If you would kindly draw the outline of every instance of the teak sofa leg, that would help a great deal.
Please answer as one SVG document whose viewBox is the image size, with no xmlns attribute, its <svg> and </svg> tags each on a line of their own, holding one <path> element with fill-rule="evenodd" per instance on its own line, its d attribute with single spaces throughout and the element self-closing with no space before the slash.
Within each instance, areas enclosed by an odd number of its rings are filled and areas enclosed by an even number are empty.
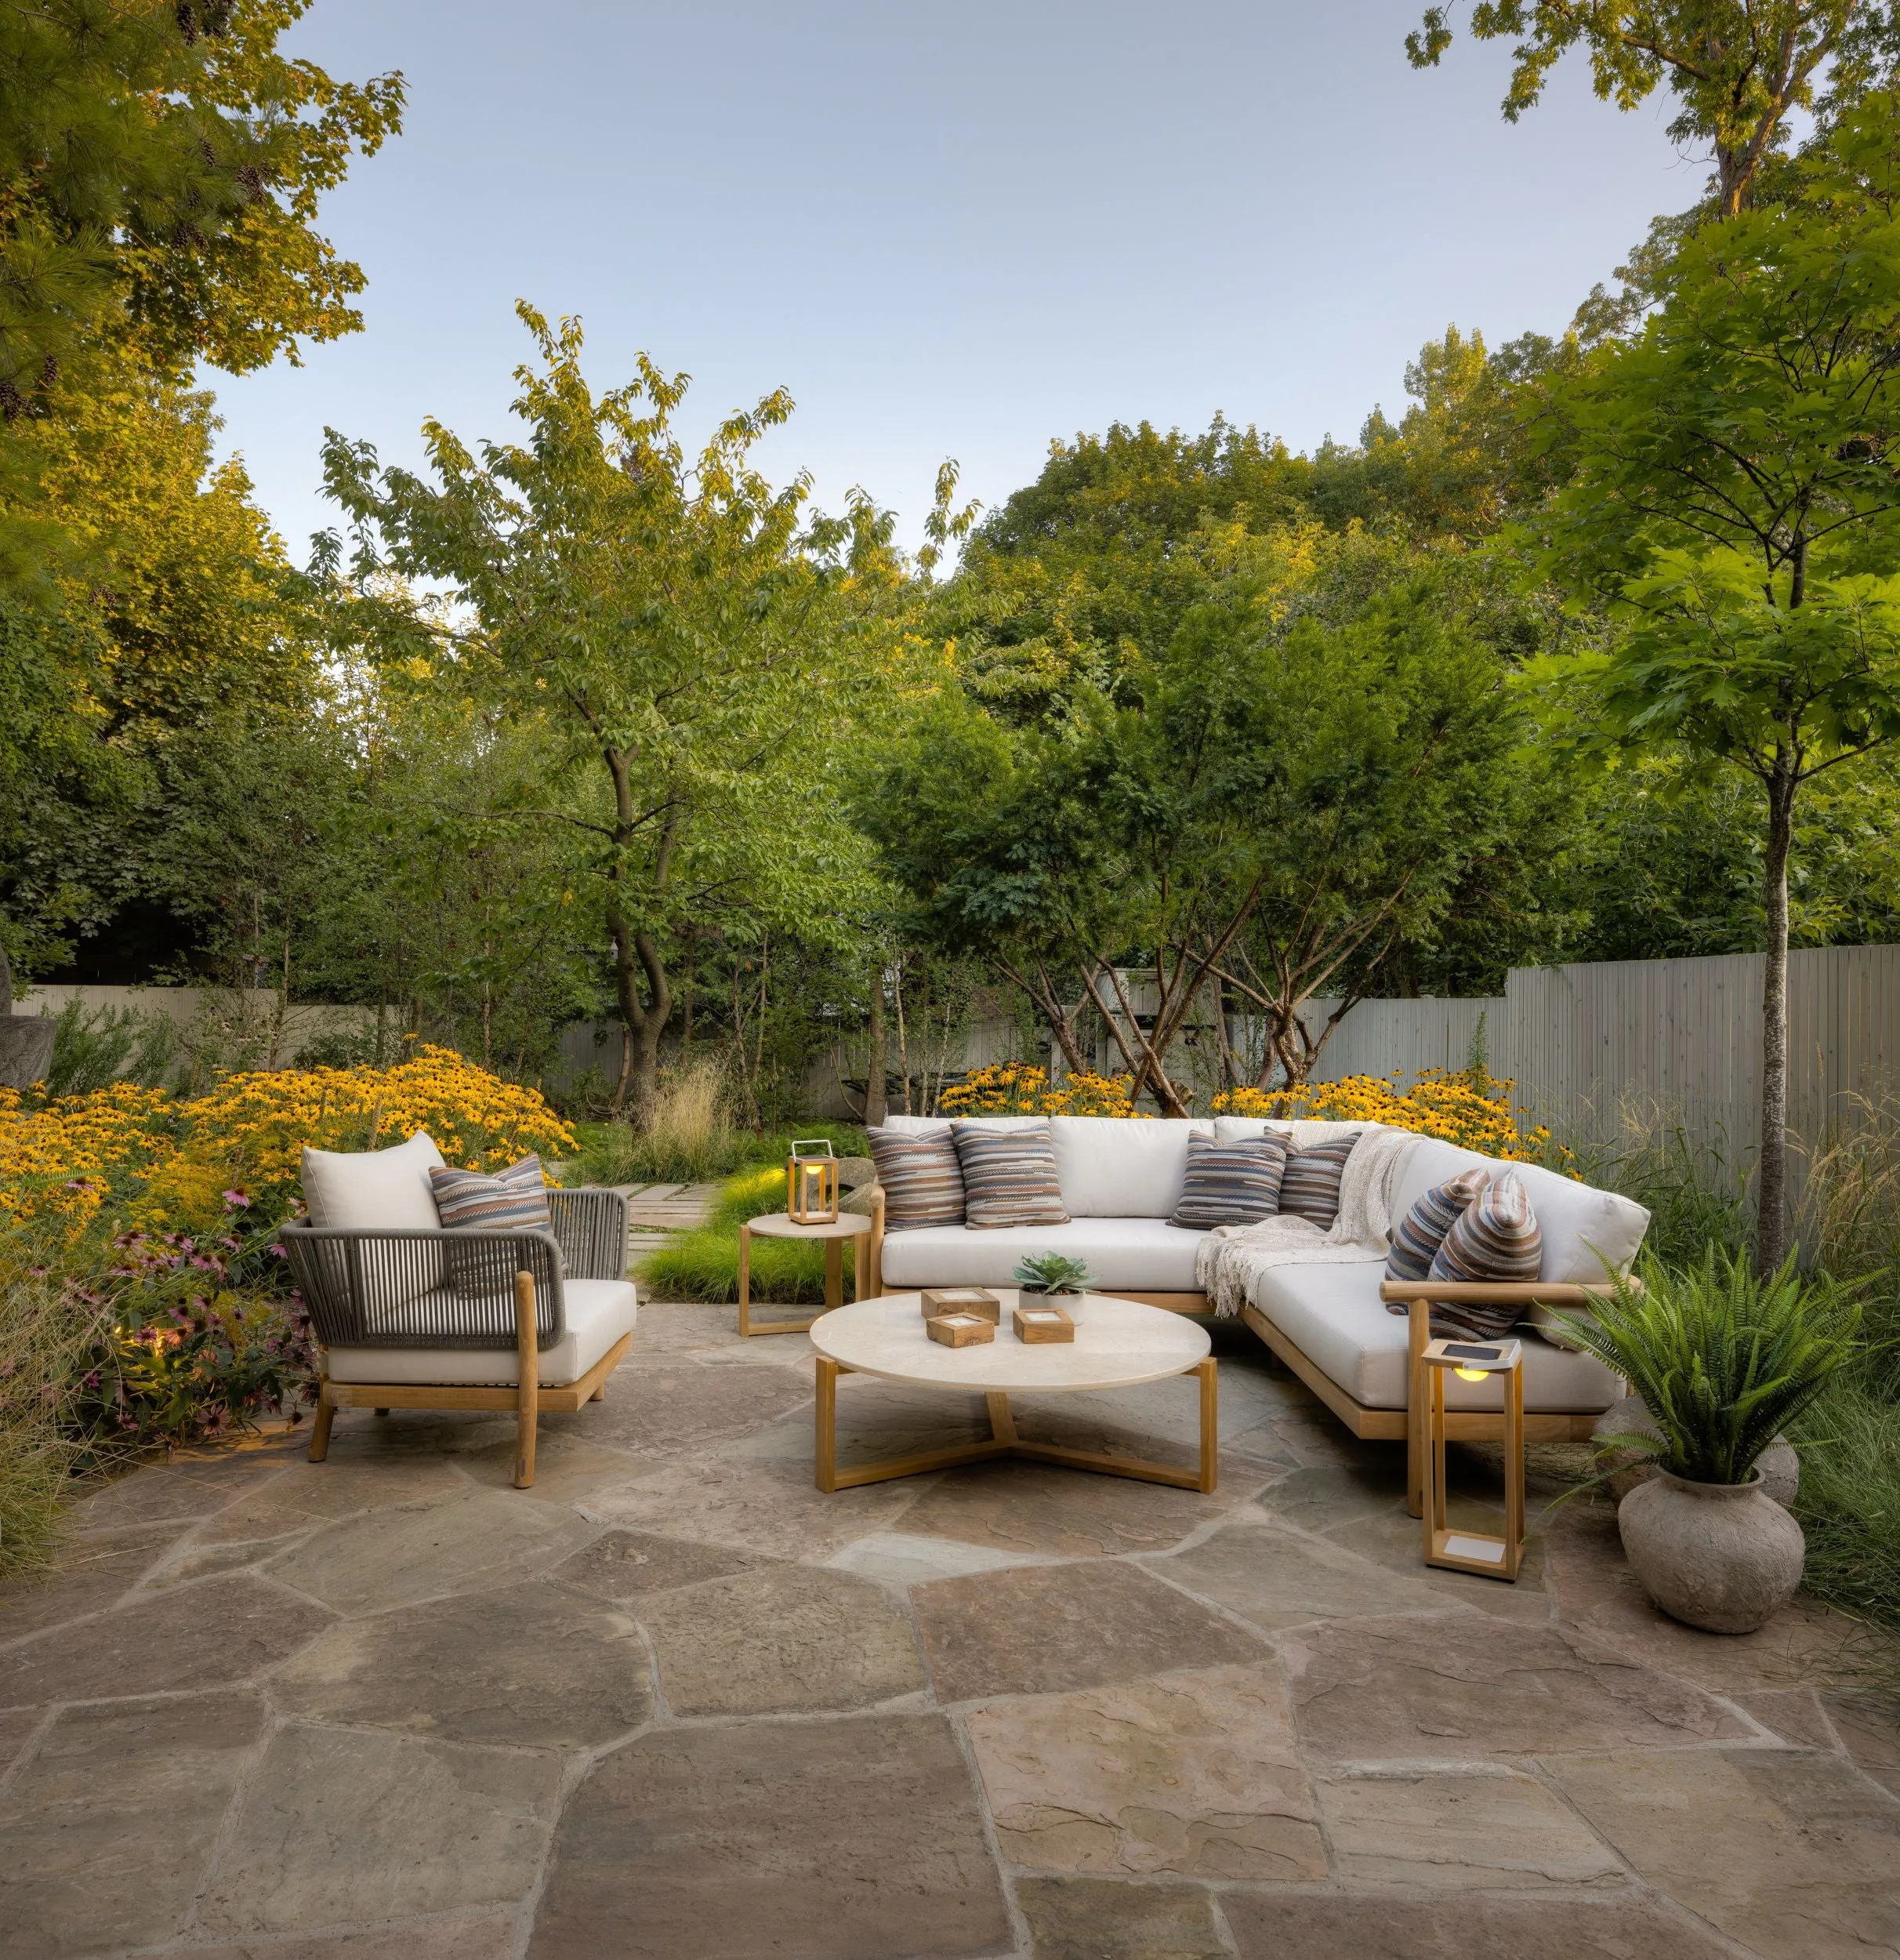
<svg viewBox="0 0 1900 1960">
<path fill-rule="evenodd" d="M 517 1341 L 517 1446 L 513 1486 L 519 1490 L 531 1487 L 534 1483 L 538 1414 L 538 1349 L 536 1339 L 535 1283 L 531 1273 L 523 1270 L 515 1276 L 515 1298 Z"/>
<path fill-rule="evenodd" d="M 320 1393 L 307 1459 L 313 1462 L 321 1462 L 326 1459 L 335 1408 L 329 1396 L 328 1377 L 321 1377 L 320 1381 Z"/>
<path fill-rule="evenodd" d="M 1407 1417 L 1408 1482 L 1408 1510 L 1415 1519 L 1423 1515 L 1426 1457 L 1429 1443 L 1425 1403 L 1425 1370 L 1422 1357 L 1430 1341 L 1430 1302 L 1415 1299 L 1409 1306 L 1409 1364 Z"/>
</svg>

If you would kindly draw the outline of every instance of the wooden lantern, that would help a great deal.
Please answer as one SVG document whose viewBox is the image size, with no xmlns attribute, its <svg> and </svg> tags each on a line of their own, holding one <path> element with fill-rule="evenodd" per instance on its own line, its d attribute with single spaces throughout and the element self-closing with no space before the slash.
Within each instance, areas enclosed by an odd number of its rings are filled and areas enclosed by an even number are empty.
<svg viewBox="0 0 1900 1960">
<path fill-rule="evenodd" d="M 836 1160 L 829 1139 L 793 1140 L 787 1167 L 787 1215 L 794 1224 L 814 1225 L 834 1223 L 839 1216 Z"/>
<path fill-rule="evenodd" d="M 1427 1438 L 1423 1530 L 1425 1562 L 1429 1565 L 1515 1582 L 1522 1562 L 1525 1514 L 1525 1475 L 1521 1343 L 1515 1340 L 1485 1342 L 1440 1338 L 1428 1343 L 1421 1358 L 1425 1372 Z M 1447 1527 L 1446 1392 L 1448 1374 L 1470 1381 L 1502 1375 L 1504 1393 L 1504 1457 L 1506 1532 L 1503 1538 Z"/>
</svg>

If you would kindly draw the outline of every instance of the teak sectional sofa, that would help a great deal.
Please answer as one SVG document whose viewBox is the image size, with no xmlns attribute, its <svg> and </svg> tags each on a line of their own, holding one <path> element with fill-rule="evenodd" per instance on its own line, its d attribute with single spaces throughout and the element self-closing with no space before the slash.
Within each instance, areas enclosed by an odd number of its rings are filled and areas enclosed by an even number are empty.
<svg viewBox="0 0 1900 1960">
<path fill-rule="evenodd" d="M 1612 1271 L 1625 1272 L 1640 1247 L 1650 1216 L 1640 1205 L 1535 1165 L 1511 1164 L 1528 1190 L 1543 1236 L 1540 1274 L 1535 1284 L 1487 1287 L 1387 1282 L 1383 1260 L 1271 1267 L 1255 1277 L 1240 1312 L 1247 1326 L 1358 1436 L 1409 1443 L 1415 1509 L 1421 1482 L 1421 1354 L 1429 1335 L 1429 1301 L 1456 1297 L 1514 1301 L 1539 1328 L 1554 1330 L 1550 1309 L 1586 1308 Z M 873 1293 L 944 1285 L 1006 1286 L 1024 1254 L 1053 1250 L 1087 1259 L 1104 1293 L 1191 1313 L 1208 1310 L 1195 1279 L 1196 1254 L 1206 1234 L 1168 1223 L 1182 1192 L 1191 1131 L 1224 1141 L 1277 1131 L 1303 1147 L 1352 1133 L 1354 1124 L 1226 1117 L 1155 1120 L 1060 1117 L 976 1119 L 1004 1127 L 1049 1123 L 1068 1224 L 981 1230 L 949 1225 L 887 1232 L 882 1189 L 872 1189 L 871 1286 Z M 1547 1339 L 1527 1341 L 1523 1368 L 1527 1440 L 1586 1439 L 1600 1414 L 1623 1395 L 1621 1381 L 1594 1358 Z M 1422 1194 L 1466 1169 L 1498 1161 L 1435 1138 L 1420 1137 L 1405 1146 L 1393 1171 L 1389 1210 L 1395 1224 Z M 1448 1434 L 1456 1440 L 1494 1439 L 1502 1435 L 1503 1387 L 1496 1379 L 1449 1384 Z M 949 1127 L 945 1119 L 889 1117 L 887 1127 L 910 1133 Z"/>
</svg>

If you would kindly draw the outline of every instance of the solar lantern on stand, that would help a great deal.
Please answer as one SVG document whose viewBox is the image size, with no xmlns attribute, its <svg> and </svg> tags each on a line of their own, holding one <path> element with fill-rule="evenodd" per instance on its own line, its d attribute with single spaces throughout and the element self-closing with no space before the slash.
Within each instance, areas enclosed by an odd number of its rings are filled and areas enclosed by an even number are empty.
<svg viewBox="0 0 1900 1960">
<path fill-rule="evenodd" d="M 1485 1342 L 1448 1338 L 1432 1340 L 1423 1350 L 1427 1424 L 1423 1530 L 1425 1562 L 1430 1566 L 1516 1581 L 1522 1561 L 1525 1512 L 1525 1464 L 1521 1343 L 1515 1340 Z M 1446 1423 L 1448 1377 L 1473 1383 L 1501 1376 L 1503 1393 L 1505 1534 L 1503 1537 L 1448 1527 L 1447 1516 Z"/>
</svg>

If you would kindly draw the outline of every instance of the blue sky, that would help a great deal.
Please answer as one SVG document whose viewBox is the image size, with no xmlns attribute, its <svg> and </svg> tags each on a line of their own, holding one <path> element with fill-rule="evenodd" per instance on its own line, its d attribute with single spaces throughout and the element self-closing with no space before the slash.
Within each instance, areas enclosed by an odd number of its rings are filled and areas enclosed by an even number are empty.
<svg viewBox="0 0 1900 1960">
<path fill-rule="evenodd" d="M 1498 342 L 1529 327 L 1556 332 L 1657 213 L 1692 202 L 1705 172 L 1666 141 L 1665 100 L 1626 116 L 1595 100 L 1574 56 L 1558 70 L 1545 105 L 1514 128 L 1499 116 L 1507 53 L 1460 39 L 1437 72 L 1413 73 L 1401 48 L 1419 0 L 965 0 L 955 9 L 858 0 L 694 0 L 662 7 L 643 0 L 318 0 L 288 45 L 343 76 L 402 69 L 410 93 L 406 131 L 327 201 L 323 227 L 368 274 L 364 332 L 243 379 L 206 373 L 261 499 L 300 559 L 311 531 L 335 519 L 320 496 L 317 449 L 326 423 L 413 464 L 423 416 L 437 414 L 466 439 L 508 434 L 512 369 L 528 349 L 513 303 L 583 316 L 596 386 L 625 380 L 636 348 L 694 376 L 683 421 L 688 434 L 782 383 L 799 412 L 761 454 L 775 477 L 810 469 L 819 503 L 836 509 L 854 483 L 899 511 L 912 542 L 941 459 L 960 460 L 964 492 L 992 503 L 1037 474 L 1051 437 L 1140 419 L 1200 429 L 1218 409 L 1307 448 L 1329 433 L 1349 441 L 1374 402 L 1397 414 L 1405 361 L 1451 320 Z"/>
</svg>

